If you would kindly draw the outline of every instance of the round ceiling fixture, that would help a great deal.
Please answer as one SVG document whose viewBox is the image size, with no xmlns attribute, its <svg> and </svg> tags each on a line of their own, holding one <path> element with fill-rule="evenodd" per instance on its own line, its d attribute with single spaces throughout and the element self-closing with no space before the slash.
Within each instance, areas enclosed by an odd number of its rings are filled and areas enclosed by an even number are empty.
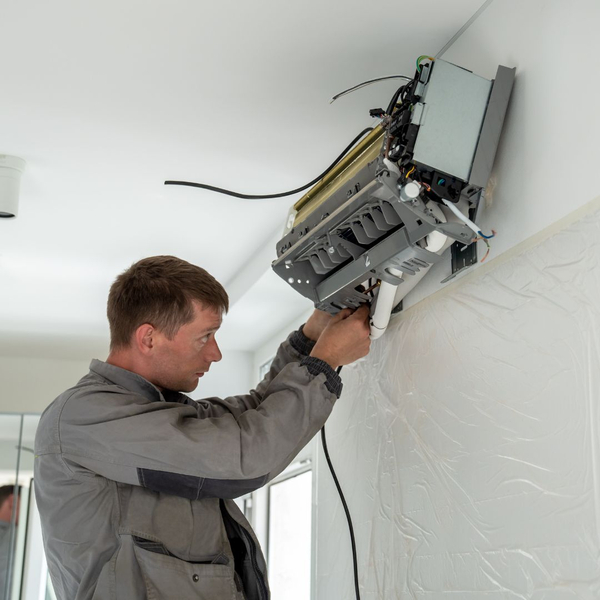
<svg viewBox="0 0 600 600">
<path fill-rule="evenodd" d="M 20 158 L 8 155 L 0 154 L 0 218 L 12 218 L 17 216 L 21 176 L 25 168 L 26 162 Z"/>
</svg>

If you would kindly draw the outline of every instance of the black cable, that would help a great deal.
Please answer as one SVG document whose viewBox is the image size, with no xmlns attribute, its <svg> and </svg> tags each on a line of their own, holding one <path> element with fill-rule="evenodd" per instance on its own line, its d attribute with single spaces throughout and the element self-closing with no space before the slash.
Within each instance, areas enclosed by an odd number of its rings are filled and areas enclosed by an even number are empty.
<svg viewBox="0 0 600 600">
<path fill-rule="evenodd" d="M 395 107 L 399 97 L 402 95 L 402 102 L 404 102 L 405 96 L 409 93 L 407 92 L 412 92 L 417 80 L 416 77 L 398 89 L 393 96 L 386 110 L 386 113 L 391 116 Z"/>
<path fill-rule="evenodd" d="M 342 96 L 369 85 L 377 82 L 392 79 L 396 79 L 398 78 L 408 80 L 410 81 L 412 78 L 402 75 L 394 75 L 390 76 L 387 76 L 365 81 L 341 92 L 332 97 L 330 103 L 332 103 L 337 99 Z"/>
<path fill-rule="evenodd" d="M 399 88 L 395 93 L 390 101 L 385 113 L 391 116 L 396 105 L 396 103 L 401 92 L 403 92 L 406 86 L 407 85 L 404 85 Z"/>
<path fill-rule="evenodd" d="M 356 600 L 360 600 L 356 545 L 354 531 L 350 513 L 345 498 L 340 485 L 330 458 L 327 446 L 325 430 L 325 425 L 321 430 L 321 438 L 325 457 L 338 492 L 345 512 L 348 523 L 351 541 L 353 560 L 354 579 Z M 337 370 L 338 374 L 342 371 L 341 365 Z"/>
<path fill-rule="evenodd" d="M 283 197 L 295 194 L 308 188 L 315 184 L 321 179 L 338 164 L 355 144 L 367 133 L 373 130 L 373 127 L 369 127 L 361 131 L 326 170 L 310 182 L 303 186 L 290 191 L 275 194 L 261 195 L 255 195 L 243 194 L 206 184 L 182 181 L 175 181 L 169 180 L 164 182 L 165 185 L 177 185 L 195 187 L 201 188 L 239 198 L 246 199 L 266 199 Z"/>
</svg>

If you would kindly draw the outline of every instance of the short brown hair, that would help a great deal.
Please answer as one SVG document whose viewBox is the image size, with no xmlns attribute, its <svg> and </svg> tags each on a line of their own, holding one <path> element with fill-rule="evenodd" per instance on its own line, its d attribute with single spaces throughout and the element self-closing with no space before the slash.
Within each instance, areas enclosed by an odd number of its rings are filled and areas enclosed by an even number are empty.
<svg viewBox="0 0 600 600">
<path fill-rule="evenodd" d="M 221 284 L 205 270 L 186 261 L 173 256 L 156 256 L 143 259 L 135 263 L 117 277 L 110 289 L 107 306 L 107 314 L 109 322 L 111 338 L 110 349 L 129 346 L 134 331 L 142 324 L 150 323 L 170 339 L 174 337 L 181 326 L 192 321 L 194 313 L 192 301 L 197 300 L 204 307 L 227 311 L 229 307 L 228 296 Z"/>
<path fill-rule="evenodd" d="M 12 495 L 13 495 L 16 487 L 17 487 L 17 495 L 21 495 L 23 486 L 19 485 L 15 486 L 14 484 L 9 484 L 7 485 L 0 486 L 0 507 L 4 505 L 5 501 Z"/>
</svg>

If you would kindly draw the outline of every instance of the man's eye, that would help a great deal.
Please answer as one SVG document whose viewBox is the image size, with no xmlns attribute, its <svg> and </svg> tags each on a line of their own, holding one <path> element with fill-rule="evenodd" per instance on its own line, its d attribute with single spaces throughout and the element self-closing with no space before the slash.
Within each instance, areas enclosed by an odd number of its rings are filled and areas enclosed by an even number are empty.
<svg viewBox="0 0 600 600">
<path fill-rule="evenodd" d="M 210 334 L 207 335 L 203 337 L 202 337 L 200 341 L 203 343 L 206 343 L 208 340 L 210 336 Z"/>
</svg>

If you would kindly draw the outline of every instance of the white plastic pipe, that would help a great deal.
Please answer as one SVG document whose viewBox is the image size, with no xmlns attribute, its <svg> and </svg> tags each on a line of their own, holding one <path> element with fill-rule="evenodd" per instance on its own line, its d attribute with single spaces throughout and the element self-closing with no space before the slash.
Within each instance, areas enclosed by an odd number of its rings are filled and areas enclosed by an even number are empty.
<svg viewBox="0 0 600 600">
<path fill-rule="evenodd" d="M 463 222 L 477 235 L 479 235 L 481 231 L 479 227 L 475 223 L 459 210 L 457 206 L 450 202 L 446 199 L 442 199 L 443 203 Z"/>
<path fill-rule="evenodd" d="M 0 218 L 12 218 L 16 216 L 18 212 L 18 205 L 21 175 L 25 168 L 25 160 L 14 156 L 0 154 Z"/>
<path fill-rule="evenodd" d="M 387 328 L 391 317 L 391 311 L 421 280 L 430 269 L 430 267 L 422 268 L 414 275 L 407 276 L 404 282 L 398 286 L 381 281 L 379 289 L 374 312 L 371 318 L 371 332 L 370 336 L 372 340 L 381 337 Z M 454 240 L 435 230 L 427 238 L 426 250 L 440 255 L 452 244 Z M 430 203 L 429 207 L 439 221 L 446 222 L 447 220 L 443 212 L 436 204 Z M 394 268 L 389 268 L 387 272 L 402 279 L 403 272 Z"/>
<path fill-rule="evenodd" d="M 394 301 L 398 286 L 382 281 L 379 287 L 377 297 L 375 310 L 371 318 L 371 323 L 370 327 L 371 331 L 370 335 L 371 339 L 377 339 L 384 333 L 388 325 L 391 316 L 391 312 L 395 306 Z M 391 268 L 387 270 L 393 275 L 397 277 L 402 278 L 403 273 L 396 269 Z"/>
</svg>

